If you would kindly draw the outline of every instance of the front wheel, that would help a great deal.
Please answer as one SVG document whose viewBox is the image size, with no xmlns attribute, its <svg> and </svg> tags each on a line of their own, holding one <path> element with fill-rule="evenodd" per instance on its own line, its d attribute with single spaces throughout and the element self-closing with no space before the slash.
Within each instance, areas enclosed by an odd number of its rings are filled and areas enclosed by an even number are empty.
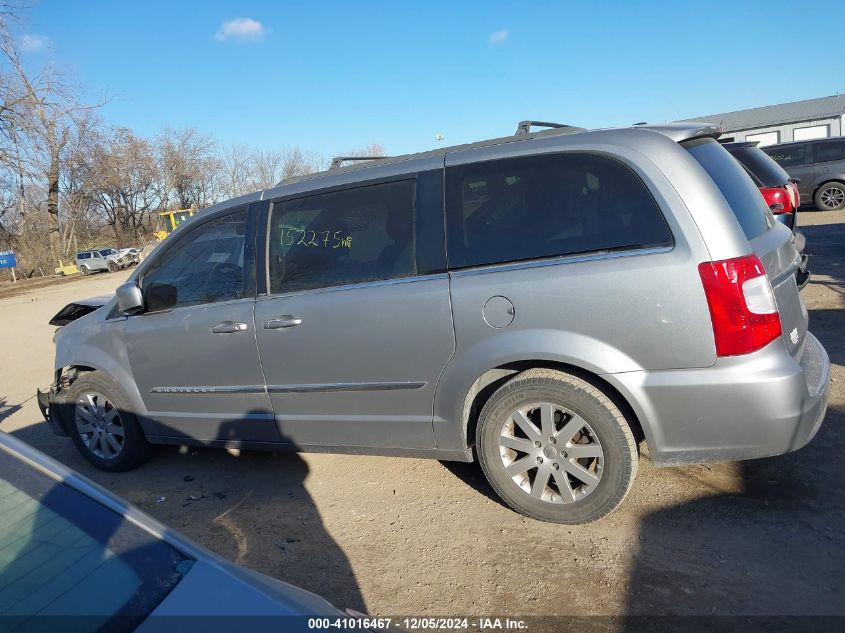
<svg viewBox="0 0 845 633">
<path fill-rule="evenodd" d="M 119 268 L 118 264 L 114 262 L 109 262 L 108 265 L 108 271 L 111 272 L 116 272 L 120 269 Z"/>
<path fill-rule="evenodd" d="M 149 455 L 150 447 L 135 416 L 129 409 L 125 398 L 117 386 L 109 378 L 97 371 L 81 375 L 69 388 L 68 401 L 73 403 L 72 413 L 73 419 L 68 420 L 71 437 L 76 447 L 85 459 L 100 469 L 108 471 L 122 471 L 131 469 L 143 462 Z"/>
<path fill-rule="evenodd" d="M 619 410 L 601 390 L 579 378 L 556 370 L 536 369 L 518 374 L 494 393 L 482 409 L 476 434 L 477 449 L 482 469 L 493 487 L 506 503 L 522 514 L 545 521 L 570 524 L 587 523 L 604 517 L 617 508 L 629 491 L 635 478 L 638 462 L 637 446 L 627 421 Z"/>
<path fill-rule="evenodd" d="M 845 209 L 845 184 L 838 182 L 830 182 L 821 186 L 817 191 L 814 197 L 814 201 L 818 209 L 828 211 L 836 211 Z"/>
</svg>

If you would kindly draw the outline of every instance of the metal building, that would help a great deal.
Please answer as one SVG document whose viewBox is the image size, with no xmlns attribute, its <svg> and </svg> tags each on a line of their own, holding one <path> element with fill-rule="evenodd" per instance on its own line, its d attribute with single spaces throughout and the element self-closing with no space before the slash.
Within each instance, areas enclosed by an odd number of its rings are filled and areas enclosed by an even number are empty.
<svg viewBox="0 0 845 633">
<path fill-rule="evenodd" d="M 751 141 L 758 141 L 760 146 L 793 141 L 840 136 L 845 136 L 845 95 L 838 95 L 725 113 L 690 118 L 683 121 L 703 121 L 721 124 L 725 130 L 720 140 Z"/>
</svg>

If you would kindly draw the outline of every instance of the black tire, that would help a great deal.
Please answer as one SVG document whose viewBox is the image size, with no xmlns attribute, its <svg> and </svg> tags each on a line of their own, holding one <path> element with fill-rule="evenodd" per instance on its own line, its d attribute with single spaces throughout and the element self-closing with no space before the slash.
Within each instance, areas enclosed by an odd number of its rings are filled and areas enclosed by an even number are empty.
<svg viewBox="0 0 845 633">
<path fill-rule="evenodd" d="M 83 265 L 80 268 L 81 273 L 85 276 L 87 276 L 91 273 L 90 272 L 89 268 Z"/>
<path fill-rule="evenodd" d="M 68 407 L 68 415 L 71 419 L 66 420 L 72 441 L 84 458 L 96 467 L 106 471 L 122 471 L 129 470 L 139 465 L 149 457 L 150 446 L 135 416 L 129 409 L 127 399 L 110 378 L 98 371 L 94 371 L 80 376 L 68 389 L 68 401 L 74 403 L 73 407 Z M 95 396 L 93 400 L 110 413 L 113 408 L 117 411 L 117 422 L 122 429 L 123 435 L 122 441 L 113 425 L 109 425 L 114 431 L 113 438 L 121 444 L 121 449 L 112 455 L 116 451 L 113 447 L 95 443 L 96 451 L 90 446 L 93 433 L 84 433 L 83 429 L 90 425 L 84 416 L 90 416 L 90 403 L 87 397 L 92 394 L 105 398 L 105 401 Z"/>
<path fill-rule="evenodd" d="M 819 210 L 828 211 L 837 211 L 845 209 L 845 183 L 833 181 L 824 184 L 817 190 L 814 196 L 814 203 Z"/>
<path fill-rule="evenodd" d="M 556 523 L 577 524 L 595 521 L 609 514 L 619 506 L 631 488 L 636 475 L 638 460 L 637 445 L 630 427 L 622 413 L 604 393 L 588 382 L 560 371 L 545 369 L 532 369 L 517 375 L 494 392 L 482 409 L 476 431 L 476 446 L 483 472 L 492 486 L 504 501 L 516 511 L 533 518 Z M 547 470 L 554 467 L 557 472 L 550 472 L 549 484 L 541 487 L 539 499 L 532 492 L 540 470 L 536 465 L 527 467 L 535 470 L 532 481 L 526 472 L 513 477 L 506 471 L 505 454 L 512 453 L 500 443 L 517 410 L 526 407 L 527 416 L 540 414 L 530 407 L 535 403 L 549 403 L 555 425 L 566 427 L 569 420 L 574 422 L 569 428 L 581 428 L 574 443 L 567 442 L 549 448 L 544 442 L 555 442 L 543 436 L 544 446 L 536 458 L 541 463 L 548 459 Z M 599 477 L 597 483 L 589 485 L 560 471 L 571 472 L 570 468 L 584 465 L 585 471 Z M 588 446 L 602 455 L 591 459 L 566 458 L 576 444 L 581 451 Z M 558 483 L 561 476 L 566 478 L 569 500 L 563 502 L 564 496 Z M 513 451 L 516 456 L 508 467 L 513 467 L 520 453 Z M 524 474 L 521 485 L 514 480 Z"/>
<path fill-rule="evenodd" d="M 108 272 L 116 272 L 119 270 L 119 266 L 115 263 L 113 262 L 109 262 L 108 267 Z"/>
</svg>

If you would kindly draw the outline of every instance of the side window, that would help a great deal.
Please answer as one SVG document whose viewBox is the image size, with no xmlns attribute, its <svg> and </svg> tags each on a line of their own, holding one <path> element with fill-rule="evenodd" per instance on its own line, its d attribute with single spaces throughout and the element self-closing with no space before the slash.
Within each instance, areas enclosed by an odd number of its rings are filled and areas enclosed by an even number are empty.
<svg viewBox="0 0 845 633">
<path fill-rule="evenodd" d="M 814 162 L 823 162 L 839 160 L 845 160 L 845 141 L 829 141 L 821 143 L 817 143 L 813 145 Z"/>
<path fill-rule="evenodd" d="M 205 223 L 191 230 L 175 243 L 171 245 L 145 273 L 141 284 L 148 310 L 153 311 L 169 308 L 204 304 L 242 298 L 244 294 L 244 253 L 247 213 L 245 209 Z"/>
<path fill-rule="evenodd" d="M 760 148 L 765 152 L 769 154 L 777 163 L 783 167 L 798 166 L 806 164 L 805 155 L 805 145 L 801 144 L 784 148 Z"/>
<path fill-rule="evenodd" d="M 274 294 L 372 281 L 408 277 L 416 274 L 414 210 L 415 202 L 415 180 L 402 180 L 273 203 L 269 234 L 269 290 Z"/>
<path fill-rule="evenodd" d="M 567 255 L 577 253 L 667 243 L 673 238 L 655 201 L 634 172 L 616 160 L 592 154 L 574 152 L 560 154 L 513 158 L 447 168 L 447 233 L 449 265 L 453 268 Z"/>
</svg>

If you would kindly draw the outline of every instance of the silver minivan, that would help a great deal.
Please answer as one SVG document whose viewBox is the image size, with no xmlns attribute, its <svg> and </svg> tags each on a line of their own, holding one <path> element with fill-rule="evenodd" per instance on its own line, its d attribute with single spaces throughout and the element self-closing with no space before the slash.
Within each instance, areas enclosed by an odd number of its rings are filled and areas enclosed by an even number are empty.
<svg viewBox="0 0 845 633">
<path fill-rule="evenodd" d="M 642 441 L 657 466 L 764 457 L 796 450 L 814 438 L 827 410 L 829 358 L 813 334 L 794 279 L 799 260 L 792 232 L 776 221 L 745 171 L 716 140 L 721 130 L 706 124 L 678 124 L 589 131 L 565 126 L 530 134 L 526 123 L 515 136 L 327 170 L 209 208 L 179 227 L 109 299 L 73 303 L 57 315 L 55 382 L 38 400 L 55 432 L 70 436 L 86 459 L 106 470 L 131 469 L 148 455 L 151 443 L 395 455 L 479 462 L 491 484 L 509 505 L 530 517 L 564 523 L 592 522 L 616 509 L 632 486 Z"/>
</svg>

